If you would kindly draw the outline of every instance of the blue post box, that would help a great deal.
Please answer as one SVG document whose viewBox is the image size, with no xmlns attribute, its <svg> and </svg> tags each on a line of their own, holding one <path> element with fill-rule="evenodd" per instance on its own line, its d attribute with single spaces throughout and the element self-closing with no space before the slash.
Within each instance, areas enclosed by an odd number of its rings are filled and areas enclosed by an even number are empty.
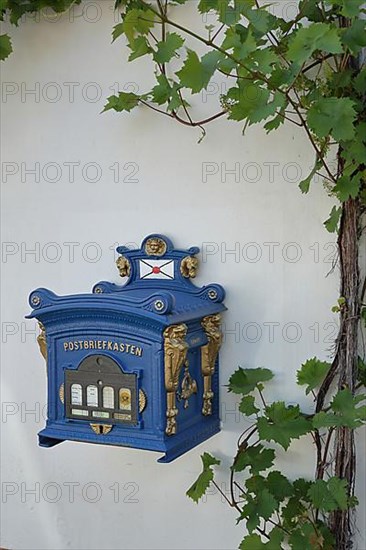
<svg viewBox="0 0 366 550">
<path fill-rule="evenodd" d="M 30 293 L 29 302 L 33 309 L 28 318 L 37 318 L 40 328 L 38 343 L 47 363 L 48 385 L 48 415 L 46 426 L 39 434 L 39 446 L 51 447 L 65 440 L 125 446 L 164 452 L 160 462 L 169 462 L 219 431 L 219 351 L 222 341 L 220 326 L 220 314 L 226 309 L 222 302 L 225 296 L 224 289 L 219 284 L 210 284 L 200 288 L 191 283 L 197 272 L 199 249 L 177 250 L 169 239 L 163 235 L 153 234 L 144 239 L 139 249 L 118 247 L 117 269 L 126 282 L 123 286 L 104 281 L 96 284 L 91 294 L 59 296 L 46 289 L 40 288 Z"/>
</svg>

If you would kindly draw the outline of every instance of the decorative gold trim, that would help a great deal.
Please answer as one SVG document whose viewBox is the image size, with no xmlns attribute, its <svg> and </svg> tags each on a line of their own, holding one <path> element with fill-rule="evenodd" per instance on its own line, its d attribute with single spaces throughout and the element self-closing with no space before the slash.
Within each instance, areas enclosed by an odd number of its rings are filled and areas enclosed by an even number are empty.
<svg viewBox="0 0 366 550">
<path fill-rule="evenodd" d="M 147 405 L 147 397 L 145 392 L 141 389 L 139 391 L 139 412 L 142 413 L 145 409 Z"/>
<path fill-rule="evenodd" d="M 194 256 L 187 256 L 182 259 L 180 266 L 180 271 L 183 277 L 188 278 L 195 278 L 197 274 L 198 266 L 199 263 L 197 258 Z"/>
<path fill-rule="evenodd" d="M 208 343 L 201 348 L 201 369 L 204 383 L 203 402 L 202 414 L 207 416 L 212 414 L 212 400 L 214 396 L 211 384 L 220 347 L 221 347 L 223 335 L 220 329 L 221 316 L 218 314 L 204 317 L 201 323 L 204 329 L 208 339 Z"/>
<path fill-rule="evenodd" d="M 178 411 L 176 404 L 176 394 L 179 383 L 179 377 L 182 367 L 186 361 L 188 349 L 188 345 L 185 341 L 187 331 L 187 327 L 184 323 L 179 325 L 172 325 L 166 328 L 164 332 L 164 353 L 165 375 L 165 387 L 167 394 L 167 408 L 166 413 L 167 421 L 165 433 L 170 436 L 176 434 L 177 430 L 177 425 L 176 418 Z"/>
<path fill-rule="evenodd" d="M 59 388 L 59 396 L 60 400 L 64 405 L 64 383 L 62 383 Z"/>
<path fill-rule="evenodd" d="M 119 275 L 122 277 L 129 277 L 131 272 L 131 265 L 129 261 L 126 257 L 122 256 L 119 256 L 116 261 L 117 269 L 118 267 Z"/>
<path fill-rule="evenodd" d="M 163 239 L 155 237 L 148 239 L 145 245 L 145 252 L 149 255 L 157 256 L 161 256 L 165 254 L 167 247 L 166 243 Z"/>
<path fill-rule="evenodd" d="M 95 424 L 91 423 L 90 425 L 93 431 L 98 435 L 103 435 L 107 434 L 112 430 L 113 426 L 114 425 L 102 424 Z"/>
<path fill-rule="evenodd" d="M 122 410 L 131 410 L 131 400 L 132 402 L 131 390 L 128 388 L 120 388 L 119 391 L 119 408 Z"/>
<path fill-rule="evenodd" d="M 40 333 L 37 338 L 37 340 L 39 347 L 40 351 L 46 362 L 47 362 L 47 351 L 46 334 L 44 325 L 40 322 L 38 322 L 39 327 L 40 329 Z"/>
<path fill-rule="evenodd" d="M 184 409 L 188 408 L 189 404 L 189 399 L 193 394 L 197 393 L 197 385 L 196 380 L 194 380 L 190 374 L 189 369 L 189 363 L 186 359 L 185 366 L 185 370 L 183 378 L 181 384 L 181 390 L 178 396 L 179 400 L 184 400 Z"/>
</svg>

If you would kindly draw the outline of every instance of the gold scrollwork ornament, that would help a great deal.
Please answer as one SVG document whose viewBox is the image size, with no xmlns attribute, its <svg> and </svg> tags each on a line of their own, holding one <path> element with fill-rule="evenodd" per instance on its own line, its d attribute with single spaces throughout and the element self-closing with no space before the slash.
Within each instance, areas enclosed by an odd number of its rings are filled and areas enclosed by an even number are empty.
<svg viewBox="0 0 366 550">
<path fill-rule="evenodd" d="M 212 400 L 214 396 L 212 389 L 212 377 L 215 371 L 216 362 L 221 345 L 223 336 L 220 328 L 221 318 L 222 317 L 218 314 L 203 317 L 202 324 L 208 339 L 208 343 L 201 348 L 201 370 L 203 377 L 204 385 L 202 414 L 207 416 L 212 414 Z"/>
<path fill-rule="evenodd" d="M 147 405 L 147 398 L 146 394 L 144 390 L 140 389 L 139 392 L 139 412 L 142 413 L 145 409 Z"/>
<path fill-rule="evenodd" d="M 184 323 L 179 325 L 172 325 L 166 328 L 164 332 L 164 351 L 165 387 L 167 394 L 167 408 L 166 413 L 167 421 L 165 433 L 169 436 L 176 434 L 177 430 L 177 423 L 176 419 L 178 412 L 176 405 L 176 393 L 178 389 L 180 372 L 187 359 L 188 345 L 185 339 L 187 332 L 187 327 Z"/>
<path fill-rule="evenodd" d="M 90 426 L 94 432 L 98 435 L 105 435 L 109 433 L 112 429 L 113 427 L 112 425 L 104 424 L 97 424 L 91 423 Z"/>
<path fill-rule="evenodd" d="M 64 387 L 64 383 L 62 383 L 59 388 L 59 398 L 62 404 L 63 403 L 64 405 L 64 398 L 65 392 Z"/>
</svg>

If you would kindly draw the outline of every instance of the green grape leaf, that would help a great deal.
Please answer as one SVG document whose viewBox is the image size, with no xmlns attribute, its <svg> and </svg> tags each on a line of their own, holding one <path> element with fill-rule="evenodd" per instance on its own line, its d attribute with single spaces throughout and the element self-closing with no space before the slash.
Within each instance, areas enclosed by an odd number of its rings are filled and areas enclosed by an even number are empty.
<svg viewBox="0 0 366 550">
<path fill-rule="evenodd" d="M 275 497 L 277 501 L 282 502 L 286 498 L 291 497 L 294 493 L 293 485 L 291 483 L 281 472 L 277 471 L 272 471 L 268 474 L 267 481 L 267 487 L 271 494 Z"/>
<path fill-rule="evenodd" d="M 355 168 L 363 164 L 366 157 L 366 122 L 359 122 L 355 127 L 355 137 L 352 141 L 348 143 L 346 148 L 341 151 L 341 155 L 347 162 L 347 169 L 349 164 L 354 165 L 356 164 Z M 366 92 L 366 70 L 365 73 L 365 88 L 363 93 Z M 356 87 L 356 79 L 354 82 L 355 89 Z M 358 76 L 362 75 L 360 73 Z"/>
<path fill-rule="evenodd" d="M 239 546 L 239 550 L 282 550 L 281 544 L 284 538 L 284 532 L 279 528 L 275 526 L 269 534 L 269 538 L 268 542 L 262 542 L 260 536 L 256 534 L 248 535 L 245 537 Z"/>
<path fill-rule="evenodd" d="M 340 39 L 339 33 L 337 28 L 326 23 L 317 23 L 311 23 L 308 27 L 303 27 L 294 32 L 290 40 L 287 55 L 288 59 L 302 65 L 307 59 L 309 59 L 315 50 L 321 50 L 325 52 L 335 54 L 344 52 Z"/>
<path fill-rule="evenodd" d="M 239 20 L 240 16 L 240 11 L 237 6 L 237 5 L 233 7 L 228 4 L 227 0 L 200 0 L 198 5 L 198 9 L 200 13 L 207 13 L 210 11 L 214 11 L 217 13 L 219 21 L 228 25 L 232 25 Z"/>
<path fill-rule="evenodd" d="M 366 364 L 362 359 L 360 356 L 358 359 L 358 366 L 357 379 L 362 385 L 366 387 Z"/>
<path fill-rule="evenodd" d="M 119 92 L 118 96 L 110 96 L 108 99 L 103 111 L 104 112 L 112 109 L 118 112 L 126 111 L 129 112 L 138 105 L 139 101 L 139 96 L 133 93 Z"/>
<path fill-rule="evenodd" d="M 204 55 L 200 60 L 196 52 L 188 49 L 188 54 L 183 66 L 176 74 L 179 78 L 181 86 L 191 89 L 192 93 L 197 93 L 204 89 L 206 89 L 212 76 L 216 70 L 219 61 L 222 57 L 221 52 L 211 51 Z"/>
<path fill-rule="evenodd" d="M 244 369 L 240 366 L 231 376 L 229 380 L 228 391 L 231 392 L 244 395 L 248 394 L 256 388 L 258 383 L 268 381 L 272 379 L 274 375 L 269 369 L 264 368 Z"/>
<path fill-rule="evenodd" d="M 230 108 L 229 119 L 239 121 L 247 119 L 250 124 L 257 123 L 275 114 L 277 110 L 283 107 L 286 101 L 284 97 L 281 93 L 277 92 L 273 94 L 266 88 L 259 85 L 250 83 L 244 87 L 232 88 L 228 91 L 227 98 L 235 102 Z"/>
<path fill-rule="evenodd" d="M 198 6 L 198 10 L 201 14 L 216 10 L 218 6 L 218 0 L 200 0 Z"/>
<path fill-rule="evenodd" d="M 266 48 L 262 49 L 258 49 L 251 54 L 250 59 L 253 64 L 254 61 L 254 70 L 256 69 L 260 70 L 264 74 L 269 74 L 273 70 L 273 66 L 278 63 L 278 55 L 270 48 Z"/>
<path fill-rule="evenodd" d="M 182 100 L 182 98 L 180 94 L 179 93 L 180 87 L 177 83 L 173 83 L 172 88 L 171 95 L 171 99 L 169 103 L 167 108 L 169 112 L 170 111 L 176 110 L 181 107 L 183 106 L 181 105 L 189 106 L 189 104 L 186 100 Z"/>
<path fill-rule="evenodd" d="M 281 445 L 287 451 L 292 439 L 297 439 L 311 430 L 311 425 L 309 421 L 302 416 L 298 405 L 286 407 L 285 402 L 275 402 L 266 408 L 266 416 L 258 419 L 257 424 L 259 436 L 262 440 L 270 441 L 274 441 Z"/>
<path fill-rule="evenodd" d="M 298 9 L 300 14 L 301 13 L 303 17 L 305 17 L 310 21 L 317 22 L 321 22 L 323 19 L 323 14 L 321 10 L 318 5 L 318 0 L 300 0 Z"/>
<path fill-rule="evenodd" d="M 266 546 L 262 541 L 260 536 L 256 534 L 250 534 L 252 535 L 247 535 L 242 541 L 239 546 L 239 550 L 262 550 L 267 547 Z"/>
<path fill-rule="evenodd" d="M 311 105 L 308 111 L 307 117 L 307 121 L 312 131 L 320 138 L 326 137 L 330 134 L 337 140 L 348 140 L 353 138 L 355 133 L 354 121 L 356 117 L 356 112 L 354 106 L 354 102 L 349 98 L 327 97 L 329 98 L 320 98 Z"/>
<path fill-rule="evenodd" d="M 347 482 L 345 479 L 341 479 L 337 477 L 331 477 L 328 481 L 320 480 L 316 480 L 309 489 L 308 495 L 314 507 L 324 512 L 331 512 L 337 510 L 345 510 L 348 506 Z"/>
<path fill-rule="evenodd" d="M 205 452 L 201 457 L 203 468 L 202 472 L 192 486 L 187 490 L 186 495 L 190 498 L 195 502 L 198 503 L 199 499 L 205 494 L 210 484 L 214 477 L 214 473 L 212 469 L 212 466 L 220 464 L 220 460 L 217 459 L 208 453 Z"/>
<path fill-rule="evenodd" d="M 331 402 L 330 407 L 332 412 L 321 411 L 313 416 L 313 427 L 317 429 L 324 427 L 332 427 L 345 426 L 354 429 L 362 425 L 366 420 L 366 406 L 356 407 L 359 403 L 366 399 L 366 396 L 362 395 L 358 396 L 353 396 L 351 391 L 347 388 L 339 390 Z"/>
<path fill-rule="evenodd" d="M 155 16 L 154 12 L 148 9 L 138 9 L 134 8 L 129 10 L 123 17 L 123 22 L 115 27 L 113 33 L 113 41 L 122 34 L 125 34 L 129 42 L 132 42 L 137 35 L 146 35 L 155 24 Z"/>
<path fill-rule="evenodd" d="M 235 58 L 238 59 L 243 59 L 247 57 L 249 53 L 256 51 L 258 46 L 257 42 L 250 27 L 244 27 L 240 25 L 236 25 L 235 27 L 230 27 L 226 30 L 225 34 L 225 38 L 221 45 L 221 49 L 228 51 L 232 50 Z"/>
<path fill-rule="evenodd" d="M 239 411 L 245 415 L 246 416 L 250 416 L 260 411 L 255 405 L 255 397 L 250 395 L 245 395 L 242 399 L 239 405 Z"/>
<path fill-rule="evenodd" d="M 313 422 L 313 426 L 315 429 L 326 428 L 334 427 L 338 425 L 339 424 L 339 420 L 334 414 L 325 412 L 326 411 L 320 411 L 314 415 Z"/>
<path fill-rule="evenodd" d="M 242 12 L 251 24 L 256 31 L 258 31 L 258 35 L 261 36 L 266 33 L 270 30 L 275 26 L 275 19 L 269 11 L 265 9 L 261 8 L 251 9 L 250 4 L 244 0 L 241 4 Z"/>
<path fill-rule="evenodd" d="M 159 105 L 161 105 L 168 102 L 172 95 L 172 88 L 169 83 L 167 77 L 163 74 L 158 74 L 157 77 L 158 84 L 152 89 L 152 97 L 153 101 Z"/>
<path fill-rule="evenodd" d="M 366 406 L 357 407 L 355 406 L 366 399 L 366 395 L 353 396 L 351 391 L 347 388 L 339 391 L 334 397 L 331 403 L 331 408 L 334 412 L 336 414 L 340 416 L 342 420 L 342 425 L 352 428 L 360 426 L 366 419 Z"/>
<path fill-rule="evenodd" d="M 315 357 L 310 359 L 303 363 L 301 369 L 297 371 L 297 383 L 300 385 L 306 385 L 306 394 L 308 394 L 313 390 L 319 386 L 320 386 L 329 370 L 331 364 L 327 362 L 323 362 Z"/>
<path fill-rule="evenodd" d="M 124 34 L 124 25 L 123 23 L 119 23 L 113 28 L 112 37 L 112 42 L 113 42 L 123 34 Z"/>
<path fill-rule="evenodd" d="M 354 87 L 359 94 L 362 94 L 366 92 L 366 67 L 364 67 L 358 74 L 353 81 Z"/>
<path fill-rule="evenodd" d="M 299 183 L 299 187 L 301 191 L 301 192 L 305 194 L 309 192 L 310 185 L 313 178 L 315 174 L 319 169 L 321 166 L 321 160 L 317 159 L 313 168 L 308 176 L 303 180 Z"/>
<path fill-rule="evenodd" d="M 145 37 L 141 35 L 129 43 L 129 46 L 132 51 L 132 52 L 127 60 L 132 61 L 142 56 L 152 52 L 152 48 L 149 45 Z"/>
<path fill-rule="evenodd" d="M 2 61 L 6 59 L 12 52 L 13 51 L 12 44 L 10 38 L 7 34 L 4 34 L 0 36 L 0 60 Z"/>
<path fill-rule="evenodd" d="M 280 110 L 276 116 L 265 124 L 264 127 L 266 131 L 267 134 L 274 130 L 279 128 L 279 126 L 283 124 L 285 120 L 284 115 L 284 109 L 280 109 Z"/>
<path fill-rule="evenodd" d="M 247 490 L 249 493 L 253 493 L 255 495 L 267 488 L 266 485 L 267 485 L 266 478 L 260 475 L 252 475 L 254 476 L 248 478 L 245 483 Z"/>
<path fill-rule="evenodd" d="M 289 539 L 290 546 L 292 550 L 308 550 L 321 549 L 326 548 L 323 544 L 323 536 L 319 532 L 315 531 L 314 526 L 310 523 L 303 523 L 298 527 L 291 532 Z"/>
<path fill-rule="evenodd" d="M 360 9 L 363 3 L 364 5 L 364 0 L 327 0 L 332 4 L 336 6 L 341 6 L 341 14 L 348 18 L 357 17 L 360 15 Z"/>
<path fill-rule="evenodd" d="M 248 447 L 239 451 L 236 456 L 232 467 L 234 471 L 242 471 L 246 468 L 249 467 L 251 475 L 255 475 L 272 467 L 275 459 L 275 453 L 273 449 L 266 449 L 260 444 Z"/>
<path fill-rule="evenodd" d="M 246 519 L 246 525 L 249 532 L 253 532 L 259 524 L 261 518 L 268 520 L 278 508 L 278 503 L 268 489 L 264 488 L 259 490 L 255 495 L 247 494 L 247 502 L 242 510 L 241 519 Z"/>
<path fill-rule="evenodd" d="M 182 47 L 184 43 L 184 39 L 178 34 L 173 32 L 174 33 L 167 33 L 165 40 L 157 43 L 157 49 L 153 56 L 155 61 L 162 64 L 169 62 L 176 54 L 177 50 Z"/>
<path fill-rule="evenodd" d="M 366 21 L 362 19 L 358 19 L 353 21 L 351 26 L 345 29 L 342 37 L 342 41 L 350 50 L 353 55 L 357 55 L 366 45 Z"/>
<path fill-rule="evenodd" d="M 281 513 L 284 521 L 284 527 L 292 530 L 298 523 L 298 518 L 304 514 L 305 508 L 304 503 L 300 499 L 296 497 L 290 497 L 287 503 L 282 509 Z"/>
<path fill-rule="evenodd" d="M 297 478 L 293 483 L 296 498 L 301 499 L 305 499 L 303 500 L 308 501 L 308 491 L 312 484 L 312 481 L 306 480 L 302 478 Z"/>
<path fill-rule="evenodd" d="M 329 76 L 328 83 L 329 88 L 335 97 L 339 91 L 339 90 L 343 90 L 348 87 L 351 83 L 353 76 L 352 71 L 346 68 L 333 73 Z"/>
<path fill-rule="evenodd" d="M 345 202 L 351 197 L 356 198 L 359 192 L 361 183 L 362 173 L 357 173 L 354 177 L 350 177 L 345 175 L 339 177 L 336 184 L 334 188 L 334 192 L 336 193 L 337 197 L 341 202 Z"/>
<path fill-rule="evenodd" d="M 310 488 L 313 482 L 308 480 L 301 477 L 300 477 L 294 481 L 293 484 L 295 491 L 295 496 L 298 498 L 303 498 L 306 500 L 307 495 Z"/>
<path fill-rule="evenodd" d="M 283 530 L 282 529 L 278 527 L 274 527 L 270 533 L 269 534 L 270 539 L 265 545 L 266 550 L 282 550 L 281 542 L 282 543 L 283 542 L 285 534 Z"/>
<path fill-rule="evenodd" d="M 337 231 L 342 212 L 342 208 L 340 207 L 333 206 L 333 207 L 330 214 L 328 219 L 324 222 L 324 226 L 325 226 L 328 232 L 332 233 Z"/>
</svg>

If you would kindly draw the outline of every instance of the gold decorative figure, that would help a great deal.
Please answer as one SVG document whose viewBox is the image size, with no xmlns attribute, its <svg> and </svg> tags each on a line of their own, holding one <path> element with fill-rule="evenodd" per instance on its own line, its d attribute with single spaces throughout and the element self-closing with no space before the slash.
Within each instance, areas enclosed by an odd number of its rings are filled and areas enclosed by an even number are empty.
<svg viewBox="0 0 366 550">
<path fill-rule="evenodd" d="M 37 338 L 37 340 L 39 347 L 40 351 L 46 362 L 47 362 L 47 346 L 45 329 L 44 325 L 40 322 L 38 324 L 40 329 L 40 333 Z"/>
<path fill-rule="evenodd" d="M 119 271 L 119 275 L 122 277 L 129 277 L 130 275 L 131 268 L 129 260 L 125 257 L 123 256 L 119 256 L 116 261 L 116 264 Z"/>
<path fill-rule="evenodd" d="M 145 252 L 149 255 L 160 256 L 164 255 L 167 249 L 167 246 L 164 240 L 160 238 L 155 237 L 147 240 L 145 247 Z"/>
<path fill-rule="evenodd" d="M 187 359 L 185 362 L 185 369 L 183 378 L 181 384 L 181 390 L 177 398 L 184 400 L 184 409 L 188 408 L 189 404 L 189 399 L 193 394 L 197 393 L 197 384 L 190 374 L 189 369 L 189 363 Z"/>
<path fill-rule="evenodd" d="M 198 260 L 196 257 L 192 256 L 187 256 L 181 260 L 180 270 L 183 277 L 188 278 L 195 278 L 197 274 L 198 266 Z"/>
<path fill-rule="evenodd" d="M 167 418 L 166 435 L 174 435 L 177 431 L 177 425 L 176 418 L 178 411 L 176 404 L 176 393 L 178 388 L 181 369 L 185 362 L 187 357 L 188 345 L 185 339 L 187 332 L 187 327 L 184 323 L 179 325 L 172 325 L 166 328 L 164 332 L 164 351 L 165 373 L 165 386 L 167 394 L 167 409 L 166 414 Z"/>
<path fill-rule="evenodd" d="M 202 321 L 202 325 L 206 333 L 209 342 L 201 348 L 201 369 L 204 380 L 204 384 L 203 403 L 202 414 L 207 416 L 212 414 L 212 399 L 214 395 L 211 384 L 213 375 L 215 371 L 216 360 L 222 343 L 222 333 L 220 329 L 221 316 L 218 314 L 204 317 Z"/>
</svg>

